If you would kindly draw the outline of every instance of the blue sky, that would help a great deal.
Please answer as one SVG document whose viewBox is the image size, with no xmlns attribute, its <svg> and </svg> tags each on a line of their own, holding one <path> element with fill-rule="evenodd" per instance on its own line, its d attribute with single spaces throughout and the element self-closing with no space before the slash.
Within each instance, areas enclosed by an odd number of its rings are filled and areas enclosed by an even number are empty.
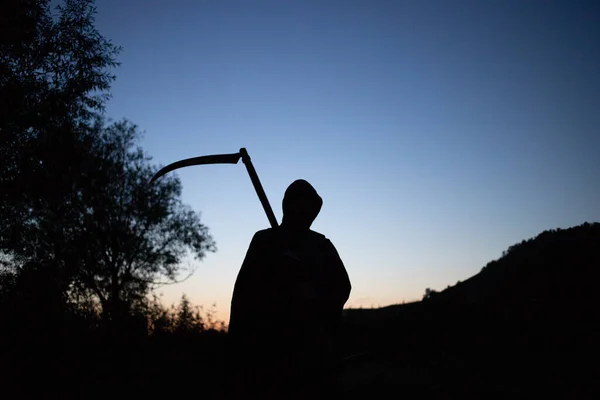
<svg viewBox="0 0 600 400">
<path fill-rule="evenodd" d="M 331 238 L 347 267 L 354 289 L 347 305 L 369 307 L 419 299 L 427 287 L 439 290 L 471 276 L 513 244 L 548 229 L 600 220 L 600 188 L 598 184 L 600 137 L 600 7 L 593 1 L 260 1 L 105 1 L 98 1 L 97 25 L 101 33 L 123 48 L 106 114 L 113 119 L 129 118 L 145 132 L 141 144 L 159 165 L 198 155 L 235 152 L 241 147 L 247 147 L 276 215 L 281 220 L 281 199 L 286 186 L 297 178 L 308 179 L 322 196 L 325 204 L 312 228 Z M 241 164 L 196 167 L 180 170 L 184 201 L 200 213 L 217 241 L 218 252 L 191 264 L 197 271 L 187 282 L 162 288 L 166 302 L 175 302 L 183 291 L 197 304 L 216 304 L 219 317 L 227 319 L 232 286 L 254 231 L 268 227 L 268 222 L 244 168 Z"/>
</svg>

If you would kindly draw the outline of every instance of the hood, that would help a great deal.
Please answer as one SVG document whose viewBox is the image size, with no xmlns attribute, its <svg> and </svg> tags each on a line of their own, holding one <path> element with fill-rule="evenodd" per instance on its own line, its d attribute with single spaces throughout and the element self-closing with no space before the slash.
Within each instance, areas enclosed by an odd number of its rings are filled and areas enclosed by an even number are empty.
<svg viewBox="0 0 600 400">
<path fill-rule="evenodd" d="M 323 203 L 322 199 L 311 184 L 305 180 L 299 179 L 290 184 L 285 193 L 282 204 L 283 214 L 282 226 L 294 229 L 303 230 L 308 230 L 320 211 Z"/>
</svg>

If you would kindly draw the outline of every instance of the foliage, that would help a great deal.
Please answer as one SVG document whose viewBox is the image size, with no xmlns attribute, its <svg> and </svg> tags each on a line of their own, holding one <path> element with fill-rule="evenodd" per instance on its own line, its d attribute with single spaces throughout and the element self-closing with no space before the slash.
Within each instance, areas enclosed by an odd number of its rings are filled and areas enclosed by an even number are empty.
<svg viewBox="0 0 600 400">
<path fill-rule="evenodd" d="M 10 121 L 9 126 L 22 130 L 27 128 L 42 129 L 50 121 L 58 123 L 75 119 L 87 120 L 92 110 L 101 110 L 108 97 L 107 92 L 114 77 L 109 70 L 117 65 L 115 58 L 120 49 L 101 35 L 94 26 L 95 7 L 92 0 L 67 0 L 57 7 L 57 13 L 53 14 L 48 0 L 8 0 L 3 3 L 0 50 L 2 94 L 9 102 L 3 110 L 3 121 Z"/>
<path fill-rule="evenodd" d="M 4 393 L 18 392 L 20 397 L 86 398 L 83 388 L 99 398 L 123 392 L 122 377 L 151 380 L 157 370 L 172 381 L 186 375 L 184 370 L 164 368 L 170 360 L 192 366 L 209 376 L 219 376 L 211 367 L 223 342 L 221 333 L 206 335 L 217 326 L 208 310 L 192 306 L 185 296 L 177 307 L 165 308 L 151 292 L 158 285 L 180 279 L 181 261 L 189 256 L 201 259 L 216 247 L 199 215 L 181 202 L 181 182 L 170 175 L 149 186 L 149 178 L 158 170 L 137 143 L 140 136 L 136 126 L 126 121 L 107 123 L 102 116 L 119 50 L 94 28 L 94 3 L 90 0 L 65 0 L 53 11 L 49 0 L 7 0 L 0 3 L 0 129 L 0 341 L 3 345 L 0 366 Z M 142 397 L 154 396 L 154 388 Z M 139 394 L 139 384 L 132 393 Z"/>
<path fill-rule="evenodd" d="M 79 190 L 64 203 L 56 205 L 39 214 L 28 228 L 28 235 L 20 235 L 22 248 L 14 248 L 12 253 L 24 257 L 29 254 L 57 279 L 62 279 L 63 289 L 76 302 L 98 303 L 107 315 L 126 312 L 137 302 L 142 302 L 148 291 L 157 284 L 175 281 L 181 268 L 181 260 L 190 253 L 201 260 L 207 252 L 215 250 L 214 243 L 205 226 L 201 224 L 199 215 L 181 202 L 181 184 L 176 177 L 165 177 L 153 184 L 147 184 L 158 168 L 149 165 L 150 158 L 135 144 L 139 135 L 136 127 L 125 120 L 106 126 L 99 117 L 92 127 L 96 139 L 88 154 L 86 168 L 79 172 L 82 178 Z"/>
<path fill-rule="evenodd" d="M 207 252 L 215 250 L 214 243 L 205 226 L 201 224 L 199 215 L 181 202 L 181 183 L 176 177 L 167 176 L 150 185 L 149 181 L 158 169 L 149 164 L 150 158 L 135 143 L 139 135 L 136 127 L 125 120 L 105 127 L 99 119 L 95 126 L 97 139 L 94 155 L 103 161 L 98 163 L 99 168 L 92 168 L 86 172 L 89 185 L 82 193 L 76 214 L 76 233 L 72 248 L 78 261 L 78 289 L 92 291 L 104 305 L 111 301 L 113 306 L 120 302 L 131 304 L 141 300 L 157 283 L 176 281 L 182 258 L 191 253 L 198 259 L 202 259 Z"/>
<path fill-rule="evenodd" d="M 438 292 L 429 288 L 426 288 L 423 296 L 423 300 L 431 299 L 433 297 L 438 294 Z"/>
<path fill-rule="evenodd" d="M 151 186 L 148 182 L 157 169 L 150 165 L 150 159 L 136 143 L 140 136 L 134 124 L 124 121 L 108 125 L 98 114 L 103 108 L 113 76 L 110 72 L 119 49 L 99 34 L 93 25 L 95 9 L 91 0 L 67 0 L 52 14 L 48 1 L 11 1 L 3 4 L 3 40 L 0 44 L 0 95 L 9 102 L 2 110 L 0 126 L 0 154 L 6 166 L 0 171 L 0 249 L 4 283 L 23 271 L 28 262 L 39 266 L 36 271 L 51 275 L 71 302 L 101 308 L 108 316 L 128 312 L 159 282 L 174 282 L 177 278 L 181 260 L 190 253 L 199 259 L 214 248 L 214 242 L 197 214 L 181 202 L 181 184 L 175 177 L 165 177 Z"/>
<path fill-rule="evenodd" d="M 87 161 L 93 139 L 88 129 L 88 123 L 95 113 L 101 111 L 107 98 L 110 84 L 114 78 L 109 70 L 117 65 L 115 58 L 119 49 L 99 34 L 93 24 L 94 7 L 91 0 L 66 0 L 54 15 L 50 9 L 50 2 L 45 0 L 7 0 L 2 3 L 0 13 L 0 95 L 3 105 L 0 109 L 0 158 L 3 164 L 0 170 L 0 244 L 3 265 L 22 266 L 26 260 L 36 260 L 40 254 L 35 247 L 40 238 L 39 219 L 60 219 L 61 213 L 81 190 L 82 177 L 80 173 Z M 60 261 L 61 245 L 57 243 L 51 251 L 56 269 Z"/>
<path fill-rule="evenodd" d="M 146 314 L 148 318 L 149 333 L 154 336 L 163 336 L 169 334 L 173 334 L 177 336 L 194 336 L 206 331 L 225 331 L 225 322 L 214 320 L 214 310 L 206 310 L 201 306 L 193 306 L 186 295 L 182 294 L 179 304 L 167 308 L 160 302 L 159 298 L 154 295 L 147 305 Z"/>
</svg>

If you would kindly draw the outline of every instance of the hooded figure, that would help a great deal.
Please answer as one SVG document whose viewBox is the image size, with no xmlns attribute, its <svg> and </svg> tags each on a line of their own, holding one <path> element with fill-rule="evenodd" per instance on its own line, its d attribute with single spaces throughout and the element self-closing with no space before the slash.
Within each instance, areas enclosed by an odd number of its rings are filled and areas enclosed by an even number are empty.
<svg viewBox="0 0 600 400">
<path fill-rule="evenodd" d="M 296 180 L 286 190 L 283 201 L 283 220 L 281 226 L 260 231 L 254 235 L 235 284 L 231 307 L 229 330 L 236 372 L 232 383 L 247 396 L 252 394 L 264 397 L 291 398 L 294 392 L 302 398 L 310 390 L 312 399 L 319 394 L 314 392 L 322 387 L 333 365 L 332 339 L 344 305 L 350 294 L 351 286 L 346 270 L 334 246 L 324 235 L 309 229 L 321 209 L 323 201 L 314 188 L 306 180 Z"/>
</svg>

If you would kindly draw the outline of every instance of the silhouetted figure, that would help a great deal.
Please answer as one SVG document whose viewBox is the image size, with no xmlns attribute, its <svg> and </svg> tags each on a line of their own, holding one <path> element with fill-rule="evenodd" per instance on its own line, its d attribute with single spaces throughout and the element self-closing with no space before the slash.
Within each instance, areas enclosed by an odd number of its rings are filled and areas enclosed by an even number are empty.
<svg viewBox="0 0 600 400">
<path fill-rule="evenodd" d="M 330 388 L 334 361 L 332 342 L 342 309 L 350 294 L 351 286 L 346 270 L 334 246 L 324 235 L 309 229 L 321 209 L 322 199 L 306 180 L 297 180 L 287 188 L 283 201 L 283 220 L 280 227 L 259 231 L 254 235 L 236 282 L 232 300 L 229 330 L 233 354 L 234 371 L 230 376 L 230 383 L 242 397 L 255 395 L 261 398 L 322 398 Z"/>
</svg>

